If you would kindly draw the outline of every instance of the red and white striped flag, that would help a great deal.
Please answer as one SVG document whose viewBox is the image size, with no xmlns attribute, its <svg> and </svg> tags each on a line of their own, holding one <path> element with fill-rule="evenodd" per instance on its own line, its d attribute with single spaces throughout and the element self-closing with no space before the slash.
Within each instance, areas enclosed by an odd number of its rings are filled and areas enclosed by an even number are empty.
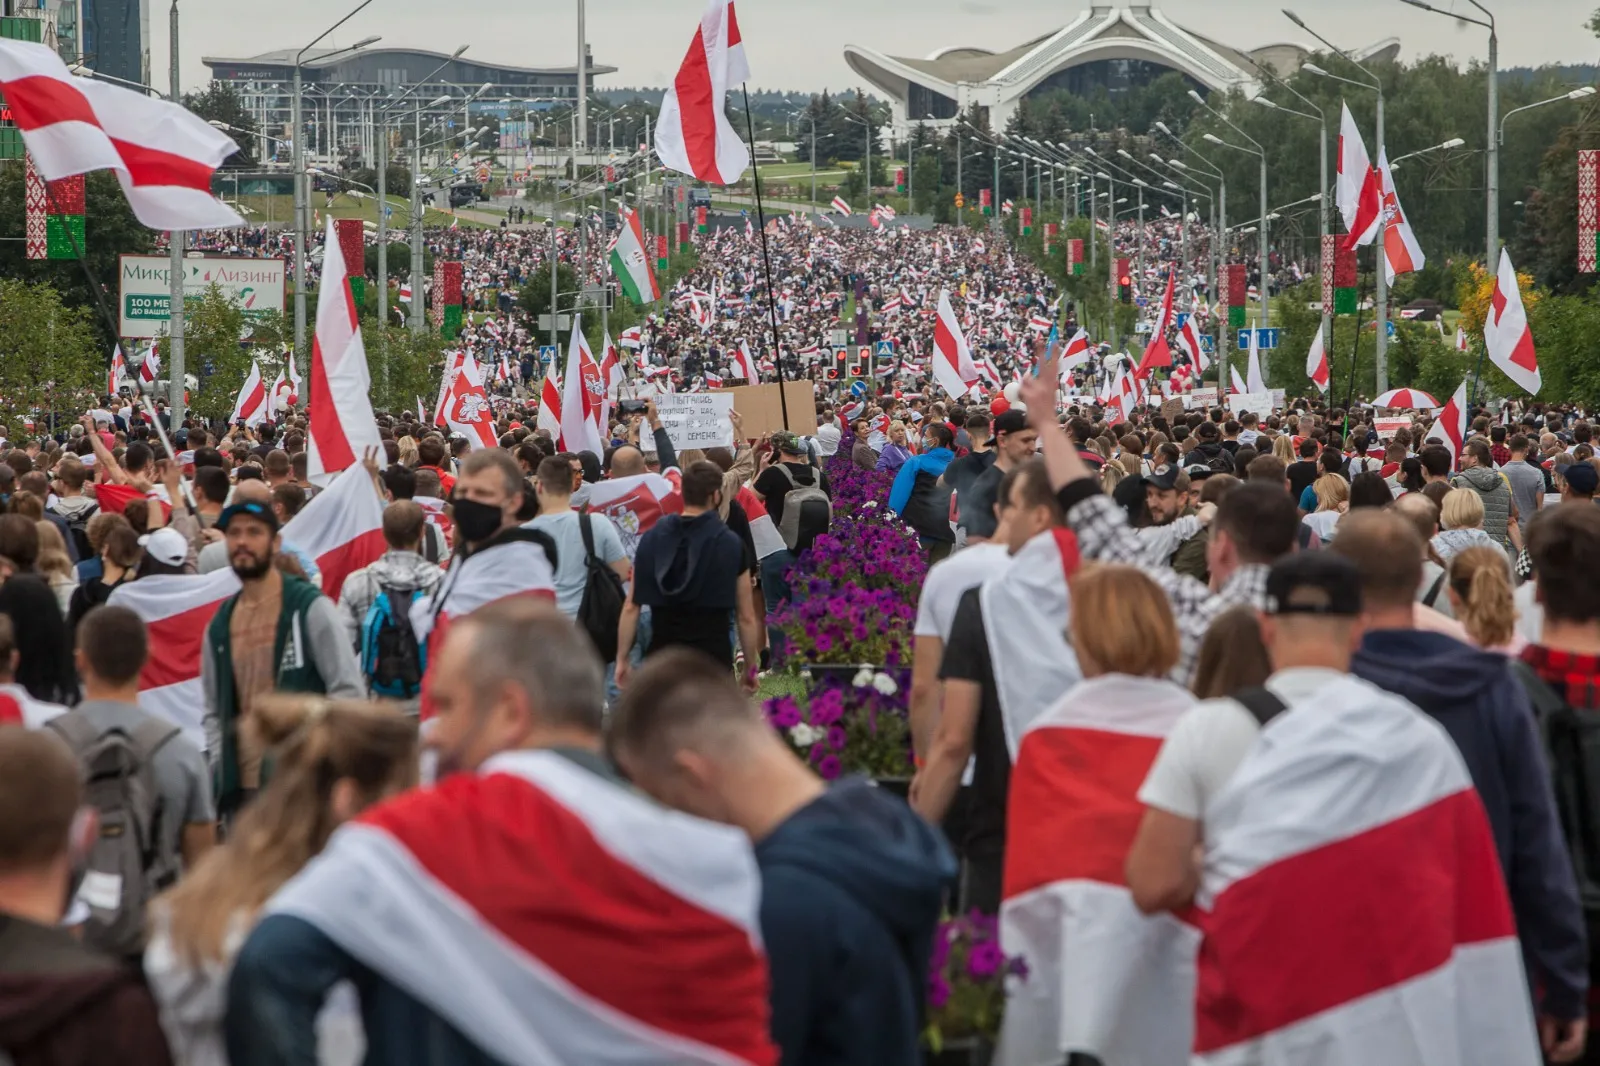
<svg viewBox="0 0 1600 1066">
<path fill-rule="evenodd" d="M 603 514 L 613 522 L 617 529 L 628 557 L 633 559 L 640 538 L 651 529 L 663 515 L 682 513 L 681 474 L 675 467 L 663 473 L 653 473 L 606 479 L 590 485 L 588 508 L 589 512 Z"/>
<path fill-rule="evenodd" d="M 1384 257 L 1387 283 L 1392 285 L 1398 275 L 1420 271 L 1425 266 L 1426 258 L 1407 217 L 1400 205 L 1386 154 L 1386 148 L 1380 148 L 1378 169 L 1381 175 L 1383 203 L 1382 213 L 1386 220 Z"/>
<path fill-rule="evenodd" d="M 1484 325 L 1486 351 L 1490 361 L 1520 387 L 1532 394 L 1536 394 L 1543 384 L 1530 327 L 1521 297 L 1519 283 L 1508 253 L 1502 250 L 1491 306 Z"/>
<path fill-rule="evenodd" d="M 1196 700 L 1188 691 L 1170 681 L 1111 674 L 1077 683 L 1033 721 L 1021 738 L 1010 780 L 1001 929 L 1004 951 L 1027 959 L 1028 979 L 1009 991 L 997 1063 L 1060 1063 L 1078 1051 L 1111 1063 L 1185 1063 L 1192 1039 L 1195 961 L 1200 930 L 1170 913 L 1147 917 L 1137 910 L 1123 874 L 1126 858 L 1145 812 L 1137 794 L 1169 731 Z"/>
<path fill-rule="evenodd" d="M 1197 904 L 1207 912 L 1198 964 L 1194 1063 L 1203 1066 L 1243 1063 L 1384 1062 L 1424 1038 L 1441 1066 L 1538 1066 L 1541 1059 L 1513 916 L 1487 817 L 1457 748 L 1439 725 L 1404 700 L 1344 675 L 1318 688 L 1314 704 L 1295 705 L 1272 721 L 1205 814 L 1205 861 Z"/>
<path fill-rule="evenodd" d="M 657 153 L 665 167 L 717 185 L 730 185 L 740 180 L 750 161 L 749 150 L 726 117 L 725 99 L 729 87 L 747 81 L 750 76 L 732 0 L 710 0 L 678 73 L 664 95 L 655 140 Z"/>
<path fill-rule="evenodd" d="M 303 402 L 302 377 L 295 359 L 286 353 L 284 358 L 289 387 L 289 391 L 286 402 L 292 406 Z"/>
<path fill-rule="evenodd" d="M 753 543 L 758 560 L 785 549 L 786 545 L 762 500 L 748 485 L 742 485 L 736 498 L 748 518 Z"/>
<path fill-rule="evenodd" d="M 364 466 L 358 464 L 337 475 L 325 490 L 315 495 L 282 529 L 282 537 L 313 558 L 319 570 L 324 594 L 337 601 L 349 574 L 376 561 L 387 550 L 382 531 L 384 505 L 372 480 Z"/>
<path fill-rule="evenodd" d="M 311 359 L 311 388 L 307 445 L 309 478 L 316 484 L 326 486 L 338 472 L 358 464 L 365 448 L 382 446 L 370 401 L 371 381 L 348 271 L 330 217 L 327 222 L 322 273 Z"/>
<path fill-rule="evenodd" d="M 243 226 L 242 217 L 211 194 L 212 174 L 238 147 L 228 136 L 177 104 L 89 78 L 74 78 L 53 48 L 16 40 L 0 40 L 0 93 L 41 175 L 48 181 L 96 170 L 113 169 L 132 209 L 143 225 L 160 231 Z"/>
<path fill-rule="evenodd" d="M 721 388 L 723 385 L 723 380 L 721 376 L 708 371 L 704 376 L 704 380 L 707 387 L 712 388 Z"/>
<path fill-rule="evenodd" d="M 259 366 L 259 361 L 253 360 L 251 369 L 242 385 L 232 413 L 229 417 L 230 424 L 244 423 L 248 426 L 255 427 L 267 417 L 269 401 L 266 389 Z"/>
<path fill-rule="evenodd" d="M 205 700 L 201 676 L 201 656 L 204 650 L 206 629 L 223 602 L 240 590 L 240 582 L 230 567 L 202 575 L 157 575 L 118 585 L 107 602 L 133 610 L 146 623 L 150 655 L 140 675 L 139 702 L 143 710 L 183 727 L 184 735 L 204 750 L 205 742 L 203 723 Z"/>
<path fill-rule="evenodd" d="M 1137 372 L 1141 376 L 1148 374 L 1155 368 L 1168 368 L 1174 365 L 1166 334 L 1174 318 L 1173 306 L 1175 293 L 1176 270 L 1169 271 L 1168 282 L 1162 304 L 1152 328 L 1151 339 L 1142 356 Z"/>
<path fill-rule="evenodd" d="M 1048 333 L 1055 324 L 1052 319 L 1046 316 L 1035 313 L 1030 316 L 1028 328 L 1029 330 L 1041 333 Z"/>
<path fill-rule="evenodd" d="M 157 343 L 152 340 L 140 365 L 139 377 L 142 385 L 153 385 L 158 378 L 160 366 Z"/>
<path fill-rule="evenodd" d="M 108 376 L 107 395 L 116 396 L 123 381 L 128 379 L 126 361 L 119 344 L 114 346 L 113 356 Z"/>
<path fill-rule="evenodd" d="M 1359 131 L 1347 105 L 1342 104 L 1341 124 L 1337 165 L 1336 201 L 1347 230 L 1345 249 L 1363 246 L 1374 240 L 1383 215 L 1381 184 L 1379 176 L 1372 166 Z"/>
<path fill-rule="evenodd" d="M 749 384 L 753 385 L 761 383 L 758 369 L 750 351 L 747 341 L 741 340 L 738 348 L 733 354 L 734 377 L 743 377 Z"/>
<path fill-rule="evenodd" d="M 853 211 L 848 203 L 842 197 L 836 196 L 831 203 L 832 209 L 836 212 L 847 217 L 852 215 Z"/>
<path fill-rule="evenodd" d="M 1459 462 L 1467 432 L 1468 422 L 1467 381 L 1465 377 L 1453 396 L 1439 411 L 1435 421 L 1424 437 L 1424 441 L 1436 441 L 1449 449 L 1454 459 Z"/>
<path fill-rule="evenodd" d="M 1330 382 L 1330 371 L 1324 345 L 1323 331 L 1320 325 L 1308 353 L 1305 372 L 1320 391 L 1327 392 Z"/>
<path fill-rule="evenodd" d="M 1178 345 L 1187 355 L 1191 361 L 1197 374 L 1202 374 L 1209 365 L 1209 360 L 1205 356 L 1196 323 L 1196 315 L 1191 313 L 1185 320 L 1178 332 Z"/>
<path fill-rule="evenodd" d="M 567 363 L 563 377 L 564 387 L 561 406 L 561 427 L 565 449 L 574 452 L 589 451 L 598 456 L 604 453 L 604 428 L 599 424 L 605 392 L 598 364 L 589 348 L 576 314 L 574 316 Z"/>
<path fill-rule="evenodd" d="M 542 384 L 540 404 L 536 419 L 535 428 L 547 430 L 550 434 L 552 441 L 559 445 L 561 441 L 561 412 L 562 392 L 557 362 L 552 360 Z"/>
<path fill-rule="evenodd" d="M 1061 371 L 1063 375 L 1075 367 L 1088 363 L 1091 358 L 1089 337 L 1085 329 L 1079 328 L 1068 341 L 1061 353 Z"/>
<path fill-rule="evenodd" d="M 1014 760 L 1022 737 L 1032 721 L 1082 678 L 1076 660 L 1064 638 L 1069 615 L 1071 581 L 1081 562 L 1076 536 L 1070 530 L 1058 529 L 1036 535 L 1014 556 L 1002 575 L 984 583 L 980 595 L 983 618 L 991 645 L 1003 729 L 1009 752 Z M 1005 649 L 993 646 L 1001 633 L 1009 633 Z"/>
<path fill-rule="evenodd" d="M 979 378 L 966 340 L 955 317 L 947 289 L 941 290 L 934 336 L 933 368 L 935 381 L 954 399 L 964 395 Z"/>
<path fill-rule="evenodd" d="M 379 805 L 336 832 L 323 853 L 275 896 L 269 909 L 310 922 L 366 967 L 413 995 L 494 1060 L 612 1066 L 668 1062 L 685 1066 L 776 1066 L 779 1054 L 769 1035 L 768 970 L 759 928 L 760 877 L 749 843 L 737 830 L 673 812 L 552 752 L 518 751 L 495 756 L 475 774 L 459 774 Z"/>
</svg>

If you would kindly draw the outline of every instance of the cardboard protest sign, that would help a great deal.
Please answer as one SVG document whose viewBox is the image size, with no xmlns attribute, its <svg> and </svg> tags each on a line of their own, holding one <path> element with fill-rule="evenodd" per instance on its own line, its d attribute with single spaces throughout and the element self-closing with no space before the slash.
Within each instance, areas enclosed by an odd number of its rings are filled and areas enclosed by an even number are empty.
<svg viewBox="0 0 1600 1066">
<path fill-rule="evenodd" d="M 734 447 L 733 430 L 728 414 L 734 405 L 734 397 L 725 393 L 676 393 L 657 397 L 656 405 L 663 425 L 677 450 Z"/>
<path fill-rule="evenodd" d="M 1235 416 L 1249 412 L 1264 418 L 1271 414 L 1273 407 L 1272 397 L 1270 392 L 1263 391 L 1254 393 L 1242 393 L 1229 397 L 1229 407 Z"/>
</svg>

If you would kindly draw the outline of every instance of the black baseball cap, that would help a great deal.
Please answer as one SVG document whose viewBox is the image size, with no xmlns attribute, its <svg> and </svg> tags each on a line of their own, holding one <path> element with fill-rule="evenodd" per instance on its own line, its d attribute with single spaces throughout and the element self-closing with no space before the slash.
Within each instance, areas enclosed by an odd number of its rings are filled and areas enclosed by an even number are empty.
<svg viewBox="0 0 1600 1066">
<path fill-rule="evenodd" d="M 1163 464 L 1153 468 L 1150 472 L 1142 477 L 1142 484 L 1148 487 L 1154 487 L 1159 490 L 1168 491 L 1175 489 L 1180 470 L 1176 465 Z"/>
<path fill-rule="evenodd" d="M 1213 470 L 1207 465 L 1203 463 L 1194 463 L 1184 468 L 1184 472 L 1189 476 L 1191 482 L 1203 480 L 1218 472 Z"/>
<path fill-rule="evenodd" d="M 1266 583 L 1266 613 L 1270 615 L 1306 614 L 1333 617 L 1354 617 L 1362 613 L 1361 573 L 1354 563 L 1340 555 L 1319 552 L 1297 552 L 1281 559 L 1270 568 Z"/>
<path fill-rule="evenodd" d="M 1600 485 L 1600 474 L 1591 463 L 1584 461 L 1570 464 L 1561 474 L 1569 488 L 1580 495 L 1592 495 Z"/>
<path fill-rule="evenodd" d="M 1024 412 L 1013 407 L 993 417 L 990 429 L 991 435 L 996 436 L 1002 433 L 1010 434 L 1020 432 L 1027 428 L 1027 418 Z"/>
<path fill-rule="evenodd" d="M 227 507 L 221 512 L 215 525 L 217 529 L 226 532 L 229 524 L 234 518 L 241 516 L 253 518 L 266 524 L 274 535 L 279 531 L 278 519 L 268 504 L 257 501 L 249 501 L 234 504 Z"/>
</svg>

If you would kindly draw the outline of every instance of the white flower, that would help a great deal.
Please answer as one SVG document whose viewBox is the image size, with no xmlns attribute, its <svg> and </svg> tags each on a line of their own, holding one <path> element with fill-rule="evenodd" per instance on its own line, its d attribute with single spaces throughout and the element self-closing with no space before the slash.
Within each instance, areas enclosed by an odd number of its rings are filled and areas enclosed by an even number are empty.
<svg viewBox="0 0 1600 1066">
<path fill-rule="evenodd" d="M 803 748 L 809 748 L 825 735 L 824 732 L 806 723 L 800 723 L 791 728 L 789 735 L 792 742 L 797 746 Z"/>
<path fill-rule="evenodd" d="M 872 686 L 880 693 L 886 696 L 894 696 L 898 690 L 898 686 L 895 680 L 888 673 L 877 673 L 872 680 Z"/>
<path fill-rule="evenodd" d="M 875 508 L 877 505 L 877 501 L 873 500 L 869 500 L 862 504 L 862 509 L 866 509 Z"/>
<path fill-rule="evenodd" d="M 866 687 L 874 684 L 874 671 L 869 667 L 864 667 L 853 677 L 853 685 L 856 687 Z"/>
</svg>

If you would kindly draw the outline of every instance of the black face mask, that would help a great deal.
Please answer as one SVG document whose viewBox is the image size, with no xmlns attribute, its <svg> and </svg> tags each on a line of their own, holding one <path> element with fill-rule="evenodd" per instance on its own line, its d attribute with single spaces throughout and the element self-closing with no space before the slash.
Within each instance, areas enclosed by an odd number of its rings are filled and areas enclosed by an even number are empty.
<svg viewBox="0 0 1600 1066">
<path fill-rule="evenodd" d="M 453 520 L 464 541 L 470 545 L 485 541 L 499 531 L 503 522 L 503 512 L 501 506 L 481 503 L 467 499 L 459 499 L 454 502 Z"/>
</svg>

